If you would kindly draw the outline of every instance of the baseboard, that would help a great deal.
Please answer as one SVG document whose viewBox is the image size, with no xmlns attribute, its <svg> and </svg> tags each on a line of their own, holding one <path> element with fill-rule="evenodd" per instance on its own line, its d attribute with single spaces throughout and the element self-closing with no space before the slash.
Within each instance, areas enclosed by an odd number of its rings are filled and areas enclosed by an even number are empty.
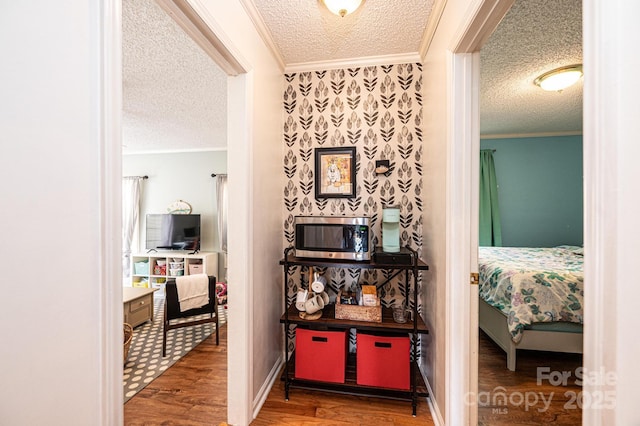
<svg viewBox="0 0 640 426">
<path fill-rule="evenodd" d="M 253 409 L 252 418 L 255 419 L 260 411 L 270 392 L 275 382 L 279 377 L 279 373 L 284 363 L 283 357 L 281 355 L 276 361 L 270 372 L 253 402 Z"/>
<path fill-rule="evenodd" d="M 426 385 L 429 396 L 427 399 L 428 406 L 435 426 L 446 426 L 443 418 L 438 407 L 433 398 L 433 391 L 427 378 L 423 371 L 423 365 L 419 363 L 419 367 L 418 369 L 423 378 L 425 385 Z"/>
<path fill-rule="evenodd" d="M 279 377 L 279 373 L 284 363 L 284 357 L 279 357 L 270 372 L 262 386 L 253 403 L 254 408 L 253 413 L 253 419 L 256 418 L 268 396 L 275 382 Z M 418 369 L 423 378 L 429 394 L 429 397 L 426 398 L 431 415 L 434 422 L 435 426 L 444 426 L 445 423 L 438 407 L 432 397 L 433 391 L 421 365 L 420 364 Z"/>
</svg>

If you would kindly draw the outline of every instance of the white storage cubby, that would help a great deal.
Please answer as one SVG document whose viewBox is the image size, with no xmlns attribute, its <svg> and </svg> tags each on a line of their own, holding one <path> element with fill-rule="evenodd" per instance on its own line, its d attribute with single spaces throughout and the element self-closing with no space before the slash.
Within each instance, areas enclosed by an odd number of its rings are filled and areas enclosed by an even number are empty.
<svg viewBox="0 0 640 426">
<path fill-rule="evenodd" d="M 167 279 L 183 275 L 202 273 L 215 277 L 218 272 L 218 253 L 212 252 L 202 252 L 194 254 L 188 254 L 184 252 L 162 252 L 158 253 L 148 253 L 131 255 L 131 287 L 150 287 L 162 289 Z"/>
</svg>

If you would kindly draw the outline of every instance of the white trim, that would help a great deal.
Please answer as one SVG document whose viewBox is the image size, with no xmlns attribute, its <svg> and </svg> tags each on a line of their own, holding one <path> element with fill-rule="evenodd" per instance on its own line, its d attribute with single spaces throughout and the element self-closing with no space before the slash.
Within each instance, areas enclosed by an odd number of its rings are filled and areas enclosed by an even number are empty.
<svg viewBox="0 0 640 426">
<path fill-rule="evenodd" d="M 269 373 L 265 381 L 254 399 L 253 406 L 253 418 L 255 419 L 264 404 L 270 393 L 276 380 L 278 380 L 280 376 L 279 373 L 281 369 L 284 364 L 284 357 L 281 356 L 276 362 Z"/>
<path fill-rule="evenodd" d="M 228 281 L 234 283 L 233 291 L 229 291 L 228 334 L 227 342 L 228 348 L 227 378 L 228 422 L 235 425 L 248 425 L 253 419 L 253 302 L 251 293 L 253 269 L 252 264 L 253 255 L 250 249 L 252 245 L 253 228 L 251 220 L 252 204 L 252 167 L 253 163 L 251 146 L 252 130 L 247 124 L 252 122 L 254 84 L 252 72 L 235 77 L 228 78 L 228 140 L 233 142 L 229 144 L 228 163 L 237 165 L 229 174 L 229 210 L 235 213 L 229 216 L 228 233 L 234 237 L 229 239 L 228 274 Z"/>
<path fill-rule="evenodd" d="M 471 352 L 470 330 L 477 327 L 477 319 L 470 316 L 470 265 L 471 181 L 472 135 L 473 95 L 473 54 L 469 53 L 449 54 L 447 78 L 449 113 L 448 142 L 447 202 L 447 219 L 446 314 L 446 325 L 445 329 L 446 351 L 445 381 L 448 394 L 444 405 L 448 425 L 469 425 L 471 410 L 478 410 L 473 403 L 476 399 L 464 396 L 477 394 L 477 385 L 470 382 L 469 359 Z M 467 399 L 473 402 L 468 405 Z"/>
<path fill-rule="evenodd" d="M 610 0 L 605 3 L 595 0 L 583 0 L 583 68 L 585 72 L 583 111 L 584 135 L 583 143 L 584 171 L 584 222 L 585 276 L 584 373 L 597 379 L 584 381 L 582 393 L 592 401 L 601 396 L 605 403 L 585 405 L 583 411 L 583 425 L 591 426 L 640 424 L 640 407 L 636 398 L 638 378 L 637 355 L 640 350 L 636 324 L 627 318 L 637 309 L 634 305 L 640 293 L 637 286 L 629 285 L 628 277 L 635 275 L 637 268 L 639 228 L 637 222 L 638 209 L 637 192 L 637 181 L 640 174 L 637 167 L 638 145 L 632 142 L 640 130 L 637 101 L 640 85 L 634 75 L 626 75 L 621 69 L 637 66 L 639 62 L 637 55 L 628 55 L 636 48 L 640 30 L 635 19 L 640 12 L 640 3 L 623 0 Z M 614 408 L 609 402 L 610 395 L 615 397 Z M 614 379 L 607 379 L 613 373 Z"/>
<path fill-rule="evenodd" d="M 458 30 L 458 35 L 454 37 L 452 41 L 451 51 L 458 53 L 469 53 L 479 51 L 484 44 L 496 28 L 504 16 L 511 7 L 515 0 L 481 0 L 474 6 L 469 7 L 466 18 L 461 24 Z"/>
<path fill-rule="evenodd" d="M 253 0 L 239 0 L 253 23 L 256 30 L 280 66 L 281 71 L 285 69 L 285 63 L 281 53 L 274 41 L 271 33 L 257 9 Z"/>
<path fill-rule="evenodd" d="M 97 78 L 95 92 L 99 94 L 96 103 L 97 140 L 100 146 L 99 203 L 99 220 L 100 232 L 98 252 L 99 265 L 99 302 L 101 306 L 98 315 L 100 331 L 100 350 L 101 388 L 99 402 L 99 418 L 102 425 L 114 425 L 123 423 L 123 404 L 122 323 L 123 313 L 121 275 L 122 235 L 121 210 L 121 132 L 122 98 L 122 66 L 121 62 L 122 42 L 121 22 L 122 17 L 120 0 L 101 0 L 95 10 L 95 29 L 100 51 L 99 56 L 100 69 L 96 74 Z"/>
<path fill-rule="evenodd" d="M 470 104 L 470 115 L 468 124 L 470 131 L 468 138 L 470 159 L 467 165 L 469 172 L 469 188 L 470 198 L 467 211 L 469 216 L 469 242 L 467 255 L 469 260 L 469 271 L 478 273 L 479 220 L 480 143 L 480 53 L 476 51 L 472 54 L 470 68 L 471 88 L 467 94 Z M 479 319 L 479 290 L 477 285 L 469 285 L 468 315 L 470 319 L 469 326 L 468 346 L 469 350 L 468 361 L 469 374 L 468 381 L 468 392 L 476 393 L 478 388 L 479 352 L 479 329 L 478 325 Z M 477 402 L 475 397 L 469 404 L 469 424 L 476 424 L 478 415 Z"/>
<path fill-rule="evenodd" d="M 426 386 L 429 397 L 426 398 L 427 402 L 433 421 L 436 426 L 445 426 L 446 424 L 442 415 L 437 405 L 433 403 L 432 394 L 433 396 L 433 391 L 429 382 L 426 376 L 423 371 L 422 366 L 419 370 L 422 376 Z"/>
<path fill-rule="evenodd" d="M 428 50 L 438 26 L 448 0 L 436 0 L 429 15 L 427 25 L 425 29 L 418 49 L 418 53 L 421 59 L 420 62 L 424 62 Z"/>
<path fill-rule="evenodd" d="M 583 67 L 590 77 L 584 81 L 584 94 L 583 117 L 585 136 L 583 140 L 584 172 L 584 236 L 585 262 L 584 267 L 585 279 L 585 318 L 589 318 L 589 324 L 585 322 L 584 339 L 584 369 L 597 371 L 598 367 L 611 366 L 611 361 L 607 356 L 606 352 L 615 341 L 616 317 L 606 318 L 605 305 L 611 303 L 610 299 L 615 293 L 617 267 L 613 263 L 607 272 L 607 252 L 612 248 L 607 246 L 608 225 L 615 230 L 615 197 L 607 197 L 609 189 L 615 187 L 616 153 L 616 127 L 610 125 L 607 119 L 609 114 L 616 114 L 608 109 L 594 107 L 601 102 L 609 101 L 615 105 L 615 96 L 596 80 L 600 73 L 606 73 L 607 61 L 597 62 L 598 52 L 608 50 L 606 37 L 601 39 L 603 31 L 600 14 L 607 11 L 605 6 L 586 1 L 583 7 L 583 27 L 590 28 L 593 32 L 585 31 L 583 35 L 584 54 Z M 583 419 L 583 424 L 596 426 L 616 423 L 614 415 L 595 415 L 589 419 Z M 584 382 L 582 390 L 592 396 L 597 387 Z M 606 150 L 598 150 L 595 141 L 601 138 L 608 141 Z M 593 285 L 592 282 L 607 282 L 607 290 L 602 286 Z M 611 131 L 610 135 L 603 137 L 605 131 Z M 600 301 L 607 299 L 606 304 Z M 609 183 L 607 178 L 614 180 Z"/>
<path fill-rule="evenodd" d="M 229 150 L 225 147 L 221 148 L 204 148 L 182 149 L 177 149 L 155 150 L 147 150 L 149 151 L 141 150 L 127 152 L 123 152 L 122 156 L 123 155 L 138 155 L 161 154 L 169 154 L 184 153 L 207 152 L 225 152 Z"/>
<path fill-rule="evenodd" d="M 477 206 L 478 169 L 474 164 L 479 158 L 479 49 L 492 33 L 515 0 L 482 0 L 469 7 L 466 16 L 452 40 L 452 51 L 447 53 L 447 99 L 449 106 L 447 133 L 447 175 L 446 202 L 447 206 L 446 255 L 446 309 L 445 346 L 445 381 L 446 385 L 445 412 L 448 425 L 467 425 L 477 423 L 477 338 L 478 320 L 477 287 L 470 285 L 470 273 L 477 270 L 477 239 L 472 236 L 477 230 Z"/>
<path fill-rule="evenodd" d="M 311 71 L 348 68 L 370 66 L 389 65 L 411 63 L 420 63 L 424 61 L 416 51 L 415 53 L 411 53 L 392 55 L 385 55 L 343 59 L 331 61 L 322 61 L 290 64 L 285 66 L 285 73 L 306 72 Z"/>
<path fill-rule="evenodd" d="M 431 415 L 433 421 L 435 426 L 445 426 L 446 424 L 440 412 L 434 404 L 430 397 L 429 399 L 428 397 L 427 402 Z"/>
<path fill-rule="evenodd" d="M 481 134 L 479 139 L 511 139 L 528 138 L 551 137 L 576 136 L 580 136 L 584 134 L 581 130 L 579 131 L 573 131 L 551 132 L 524 133 L 502 134 Z"/>
<path fill-rule="evenodd" d="M 199 0 L 155 0 L 158 4 L 212 59 L 227 75 L 235 76 L 247 72 L 246 62 L 239 53 L 233 48 L 233 44 L 228 40 L 224 33 Z"/>
</svg>

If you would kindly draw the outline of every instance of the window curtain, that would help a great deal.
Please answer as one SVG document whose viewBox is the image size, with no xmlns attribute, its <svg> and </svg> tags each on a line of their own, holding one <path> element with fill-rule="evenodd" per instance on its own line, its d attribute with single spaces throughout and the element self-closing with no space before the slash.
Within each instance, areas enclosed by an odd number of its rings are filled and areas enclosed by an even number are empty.
<svg viewBox="0 0 640 426">
<path fill-rule="evenodd" d="M 140 206 L 140 196 L 143 177 L 124 177 L 122 184 L 122 251 L 123 255 L 122 259 L 123 277 L 126 280 L 130 275 L 130 261 L 132 250 L 137 248 L 137 243 L 134 243 L 133 238 L 137 233 L 138 227 L 138 221 Z"/>
<path fill-rule="evenodd" d="M 501 246 L 502 242 L 497 184 L 493 154 L 493 150 L 480 150 L 480 176 L 479 211 L 479 246 Z"/>
<path fill-rule="evenodd" d="M 216 192 L 217 206 L 218 222 L 217 224 L 220 248 L 220 252 L 227 253 L 227 232 L 228 210 L 228 200 L 227 177 L 226 173 L 222 175 L 218 174 L 216 177 Z"/>
</svg>

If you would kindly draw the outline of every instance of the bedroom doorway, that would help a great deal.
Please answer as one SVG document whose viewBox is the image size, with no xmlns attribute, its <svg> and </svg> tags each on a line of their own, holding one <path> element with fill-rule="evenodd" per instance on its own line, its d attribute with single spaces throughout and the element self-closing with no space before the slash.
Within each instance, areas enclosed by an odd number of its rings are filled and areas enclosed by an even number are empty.
<svg viewBox="0 0 640 426">
<path fill-rule="evenodd" d="M 447 332 L 447 349 L 451 363 L 445 367 L 449 388 L 447 393 L 446 412 L 450 421 L 456 424 L 478 424 L 478 314 L 479 304 L 477 279 L 478 263 L 478 235 L 480 120 L 480 51 L 513 4 L 515 0 L 485 0 L 470 9 L 467 17 L 451 41 L 451 53 L 448 64 L 450 112 L 448 167 L 448 215 L 457 219 L 449 222 L 447 232 L 447 257 L 452 261 L 447 273 L 448 290 L 447 318 L 452 327 Z M 460 411 L 461 406 L 468 408 Z"/>
<path fill-rule="evenodd" d="M 543 6 L 535 0 L 529 2 L 515 1 L 481 49 L 479 61 L 480 75 L 480 137 L 478 162 L 481 167 L 495 163 L 492 191 L 483 187 L 480 170 L 478 269 L 479 274 L 477 419 L 479 424 L 511 424 L 515 420 L 543 423 L 550 418 L 562 419 L 565 424 L 581 424 L 582 325 L 570 321 L 582 321 L 584 301 L 582 246 L 583 242 L 582 155 L 582 84 L 548 95 L 532 83 L 536 74 L 555 62 L 582 63 L 581 0 L 564 0 Z M 517 271 L 498 276 L 499 271 L 508 271 L 504 263 L 521 262 Z M 518 105 L 528 102 L 526 97 L 535 97 L 536 107 L 522 108 L 527 111 L 520 114 Z M 535 111 L 555 111 L 553 121 L 535 115 Z M 482 220 L 490 206 L 497 210 L 493 222 Z M 557 279 L 543 272 L 553 265 L 561 276 Z M 536 322 L 532 330 L 520 328 L 519 322 Z M 552 25 L 561 21 L 563 25 L 562 39 Z M 493 84 L 496 79 L 501 81 L 503 92 Z M 559 293 L 568 295 L 572 302 L 560 299 Z M 527 44 L 529 52 L 521 52 L 520 46 Z M 488 194 L 500 196 L 489 203 Z"/>
<path fill-rule="evenodd" d="M 633 273 L 637 204 L 630 195 L 637 178 L 637 169 L 634 165 L 635 149 L 627 142 L 637 123 L 633 116 L 634 92 L 638 82 L 631 76 L 622 79 L 621 86 L 630 90 L 616 91 L 608 90 L 628 56 L 623 53 L 633 49 L 633 39 L 622 35 L 624 30 L 634 32 L 637 28 L 631 18 L 638 7 L 621 0 L 614 2 L 615 7 L 592 0 L 583 0 L 583 36 L 586 77 L 584 81 L 585 97 L 583 101 L 584 125 L 583 142 L 584 160 L 585 226 L 586 326 L 584 330 L 584 367 L 586 372 L 610 375 L 625 372 L 612 382 L 597 380 L 583 382 L 583 393 L 613 392 L 614 401 L 598 407 L 583 407 L 583 424 L 613 424 L 621 419 L 630 425 L 638 416 L 632 400 L 636 382 L 634 350 L 638 344 L 619 337 L 633 332 L 634 323 L 625 323 L 625 309 L 632 309 L 636 299 L 634 287 L 626 285 L 623 278 Z M 477 182 L 469 178 L 466 170 L 474 171 L 479 150 L 478 108 L 479 50 L 512 3 L 493 0 L 484 0 L 472 7 L 450 42 L 452 54 L 449 63 L 450 118 L 448 127 L 450 146 L 447 173 L 449 188 L 448 215 L 457 219 L 447 224 L 447 257 L 451 263 L 447 276 L 448 291 L 447 318 L 451 328 L 446 334 L 446 347 L 451 359 L 446 371 L 449 386 L 446 393 L 446 414 L 453 424 L 476 424 L 477 408 L 464 396 L 477 391 L 477 351 L 470 333 L 477 328 L 477 318 L 473 314 L 473 301 L 477 299 L 477 287 L 469 284 L 469 276 L 477 265 L 477 246 L 469 242 L 478 233 L 469 231 L 477 226 L 474 208 L 477 204 Z M 625 298 L 615 298 L 623 290 Z M 468 411 L 459 409 L 468 405 Z"/>
</svg>

